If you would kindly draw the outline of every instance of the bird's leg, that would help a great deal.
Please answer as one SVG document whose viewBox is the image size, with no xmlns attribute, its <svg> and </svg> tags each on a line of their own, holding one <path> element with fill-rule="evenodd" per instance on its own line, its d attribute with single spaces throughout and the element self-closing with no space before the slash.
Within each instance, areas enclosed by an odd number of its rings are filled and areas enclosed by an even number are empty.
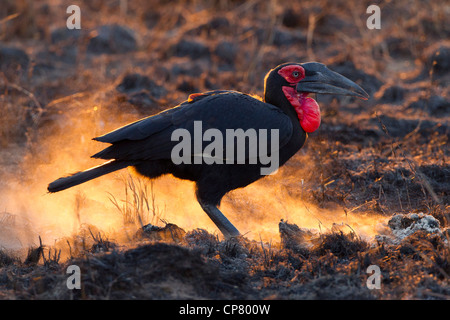
<svg viewBox="0 0 450 320">
<path fill-rule="evenodd" d="M 199 201 L 202 208 L 216 225 L 222 233 L 227 239 L 233 237 L 239 236 L 240 234 L 238 230 L 234 226 L 216 206 L 211 204 L 206 204 Z"/>
</svg>

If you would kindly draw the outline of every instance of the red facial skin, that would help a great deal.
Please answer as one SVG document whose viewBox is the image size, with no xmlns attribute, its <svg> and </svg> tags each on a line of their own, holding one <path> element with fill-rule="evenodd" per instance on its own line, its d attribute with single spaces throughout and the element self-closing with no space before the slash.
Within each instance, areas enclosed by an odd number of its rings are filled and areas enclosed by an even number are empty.
<svg viewBox="0 0 450 320">
<path fill-rule="evenodd" d="M 305 78 L 305 72 L 304 68 L 298 65 L 289 65 L 282 68 L 278 71 L 278 75 L 279 74 L 287 81 L 292 84 L 296 84 L 297 83 L 301 80 Z M 294 72 L 295 72 L 299 73 L 297 77 L 294 76 Z"/>
<path fill-rule="evenodd" d="M 319 106 L 315 100 L 307 96 L 308 93 L 298 93 L 295 88 L 296 84 L 305 77 L 305 71 L 300 65 L 289 65 L 279 70 L 278 73 L 291 85 L 282 87 L 283 92 L 288 100 L 294 108 L 296 110 L 301 126 L 305 132 L 310 133 L 318 129 L 321 121 L 320 110 Z"/>
<path fill-rule="evenodd" d="M 308 93 L 298 93 L 293 87 L 287 86 L 283 86 L 282 89 L 284 94 L 296 111 L 300 122 L 300 124 L 304 131 L 308 133 L 311 133 L 315 131 L 319 128 L 321 120 L 320 110 L 319 106 L 315 100 L 307 96 Z"/>
</svg>

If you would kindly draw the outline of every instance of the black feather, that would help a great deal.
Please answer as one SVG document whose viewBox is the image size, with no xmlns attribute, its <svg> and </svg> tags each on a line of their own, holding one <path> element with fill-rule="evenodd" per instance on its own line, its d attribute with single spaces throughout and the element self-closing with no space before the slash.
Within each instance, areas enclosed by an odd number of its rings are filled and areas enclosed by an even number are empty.
<svg viewBox="0 0 450 320">
<path fill-rule="evenodd" d="M 183 103 L 176 107 L 120 128 L 105 135 L 94 139 L 98 141 L 112 143 L 109 147 L 92 156 L 94 158 L 124 160 L 158 160 L 162 159 L 169 160 L 171 156 L 171 151 L 179 141 L 171 141 L 171 137 L 174 130 L 181 128 L 188 130 L 191 136 L 194 137 L 194 121 L 201 121 L 203 132 L 210 128 L 218 129 L 225 138 L 227 129 L 242 129 L 246 131 L 253 128 L 257 133 L 261 129 L 268 129 L 268 141 L 271 142 L 271 129 L 279 129 L 279 148 L 283 147 L 291 138 L 293 130 L 292 121 L 282 110 L 272 105 L 263 102 L 248 95 L 233 91 L 225 91 L 221 90 L 202 94 L 189 101 Z"/>
<path fill-rule="evenodd" d="M 126 167 L 133 164 L 128 161 L 110 161 L 95 167 L 88 169 L 84 171 L 75 173 L 69 176 L 60 178 L 54 181 L 48 185 L 48 192 L 56 192 L 61 191 L 96 178 L 101 176 Z"/>
</svg>

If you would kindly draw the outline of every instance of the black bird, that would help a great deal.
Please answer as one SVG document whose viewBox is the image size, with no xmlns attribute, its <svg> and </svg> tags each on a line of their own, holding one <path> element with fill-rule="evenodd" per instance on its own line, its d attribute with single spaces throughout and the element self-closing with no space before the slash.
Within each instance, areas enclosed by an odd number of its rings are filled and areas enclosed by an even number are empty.
<svg viewBox="0 0 450 320">
<path fill-rule="evenodd" d="M 261 131 L 266 129 L 267 144 L 263 146 L 271 156 L 277 154 L 278 166 L 282 165 L 302 147 L 307 137 L 307 133 L 315 131 L 320 126 L 320 109 L 315 100 L 307 96 L 310 93 L 345 95 L 353 96 L 367 100 L 369 95 L 359 86 L 343 76 L 328 69 L 325 65 L 316 62 L 302 63 L 285 63 L 269 71 L 265 78 L 264 96 L 262 100 L 239 92 L 222 90 L 190 95 L 188 100 L 173 108 L 132 123 L 93 140 L 112 144 L 91 157 L 109 160 L 103 164 L 67 177 L 63 177 L 49 184 L 48 191 L 55 192 L 63 190 L 117 170 L 131 166 L 141 175 L 152 178 L 167 174 L 196 182 L 196 197 L 201 206 L 226 238 L 239 235 L 239 232 L 218 208 L 222 197 L 229 191 L 246 186 L 264 176 L 261 169 L 267 167 L 267 160 L 250 161 L 251 150 L 256 148 L 255 144 L 245 144 L 244 161 L 239 162 L 239 151 L 233 146 L 235 152 L 228 153 L 230 145 L 225 145 L 223 152 L 215 155 L 216 159 L 222 157 L 224 161 L 217 161 L 212 163 L 196 162 L 195 158 L 200 156 L 194 143 L 192 152 L 188 155 L 193 161 L 174 161 L 173 151 L 180 142 L 173 136 L 177 129 L 195 136 L 196 132 L 195 124 L 201 123 L 203 132 L 211 128 L 225 137 L 229 129 L 247 131 L 253 129 L 262 140 Z M 278 141 L 272 140 L 274 129 L 278 130 Z M 203 143 L 200 147 L 200 154 L 203 149 Z"/>
</svg>

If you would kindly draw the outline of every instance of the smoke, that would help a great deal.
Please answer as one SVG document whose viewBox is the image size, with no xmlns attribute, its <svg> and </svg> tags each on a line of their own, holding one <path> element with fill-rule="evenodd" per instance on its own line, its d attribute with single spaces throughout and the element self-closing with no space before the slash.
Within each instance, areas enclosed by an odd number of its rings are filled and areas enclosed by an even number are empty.
<svg viewBox="0 0 450 320">
<path fill-rule="evenodd" d="M 47 194 L 47 184 L 58 177 L 87 168 L 98 163 L 89 158 L 90 154 L 96 147 L 90 138 L 94 136 L 106 126 L 99 114 L 101 110 L 99 106 L 90 104 L 88 100 L 85 108 L 80 108 L 78 103 L 69 104 L 65 113 L 58 115 L 62 110 L 56 108 L 49 110 L 48 119 L 39 130 L 35 140 L 17 151 L 15 157 L 20 153 L 21 158 L 12 165 L 1 167 L 3 182 L 1 187 L 0 202 L 3 213 L 2 217 L 12 216 L 8 228 L 15 231 L 14 237 L 0 236 L 0 246 L 15 249 L 19 247 L 26 247 L 38 243 L 38 235 L 47 244 L 52 244 L 58 238 L 72 233 L 79 227 L 80 223 L 95 223 L 110 211 L 106 205 L 98 181 L 60 194 Z M 103 227 L 110 228 L 118 219 L 112 214 L 108 219 L 104 219 L 102 223 Z M 84 203 L 79 202 L 83 195 L 87 195 Z M 56 114 L 58 120 L 50 120 Z M 116 120 L 112 119 L 113 126 Z"/>
<path fill-rule="evenodd" d="M 62 176 L 97 165 L 102 162 L 89 157 L 105 146 L 91 139 L 139 118 L 137 114 L 123 112 L 112 112 L 89 100 L 81 103 L 74 101 L 53 121 L 40 128 L 36 141 L 29 148 L 18 150 L 14 156 L 21 159 L 14 165 L 2 167 L 3 181 L 0 190 L 0 247 L 11 249 L 27 248 L 39 243 L 38 236 L 42 238 L 44 244 L 52 245 L 63 238 L 77 233 L 82 225 L 93 225 L 118 241 L 129 238 L 129 229 L 124 227 L 123 211 L 119 210 L 124 205 L 132 206 L 126 185 L 126 170 L 104 176 L 73 188 L 53 194 L 46 193 L 48 183 Z M 314 229 L 324 232 L 337 225 L 371 239 L 377 231 L 377 225 L 385 219 L 381 216 L 347 213 L 342 209 L 328 210 L 319 208 L 304 202 L 300 183 L 303 172 L 296 172 L 295 177 L 287 177 L 281 168 L 277 174 L 265 178 L 245 188 L 233 191 L 224 197 L 220 209 L 245 236 L 253 240 L 279 241 L 278 224 L 282 218 L 301 227 Z M 194 193 L 194 183 L 177 179 L 170 176 L 164 176 L 147 185 L 146 203 L 148 214 L 143 222 L 164 225 L 164 221 L 176 224 L 187 231 L 201 227 L 212 233 L 219 232 L 197 202 Z M 299 182 L 285 185 L 286 180 Z"/>
<path fill-rule="evenodd" d="M 296 224 L 302 228 L 312 229 L 318 232 L 324 233 L 334 230 L 341 230 L 346 233 L 355 232 L 361 237 L 368 241 L 373 240 L 374 235 L 378 234 L 385 224 L 386 217 L 373 213 L 349 212 L 341 208 L 325 209 L 307 202 L 302 197 L 302 190 L 291 190 L 297 186 L 291 183 L 287 186 L 282 185 L 286 178 L 281 169 L 278 175 L 268 177 L 243 189 L 232 192 L 230 196 L 224 198 L 222 208 L 232 222 L 236 222 L 237 228 L 248 237 L 257 240 L 261 239 L 274 242 L 279 241 L 279 234 L 278 223 L 282 220 Z M 301 179 L 297 177 L 298 182 L 297 187 L 301 189 Z M 298 172 L 298 177 L 302 177 L 302 172 Z"/>
</svg>

